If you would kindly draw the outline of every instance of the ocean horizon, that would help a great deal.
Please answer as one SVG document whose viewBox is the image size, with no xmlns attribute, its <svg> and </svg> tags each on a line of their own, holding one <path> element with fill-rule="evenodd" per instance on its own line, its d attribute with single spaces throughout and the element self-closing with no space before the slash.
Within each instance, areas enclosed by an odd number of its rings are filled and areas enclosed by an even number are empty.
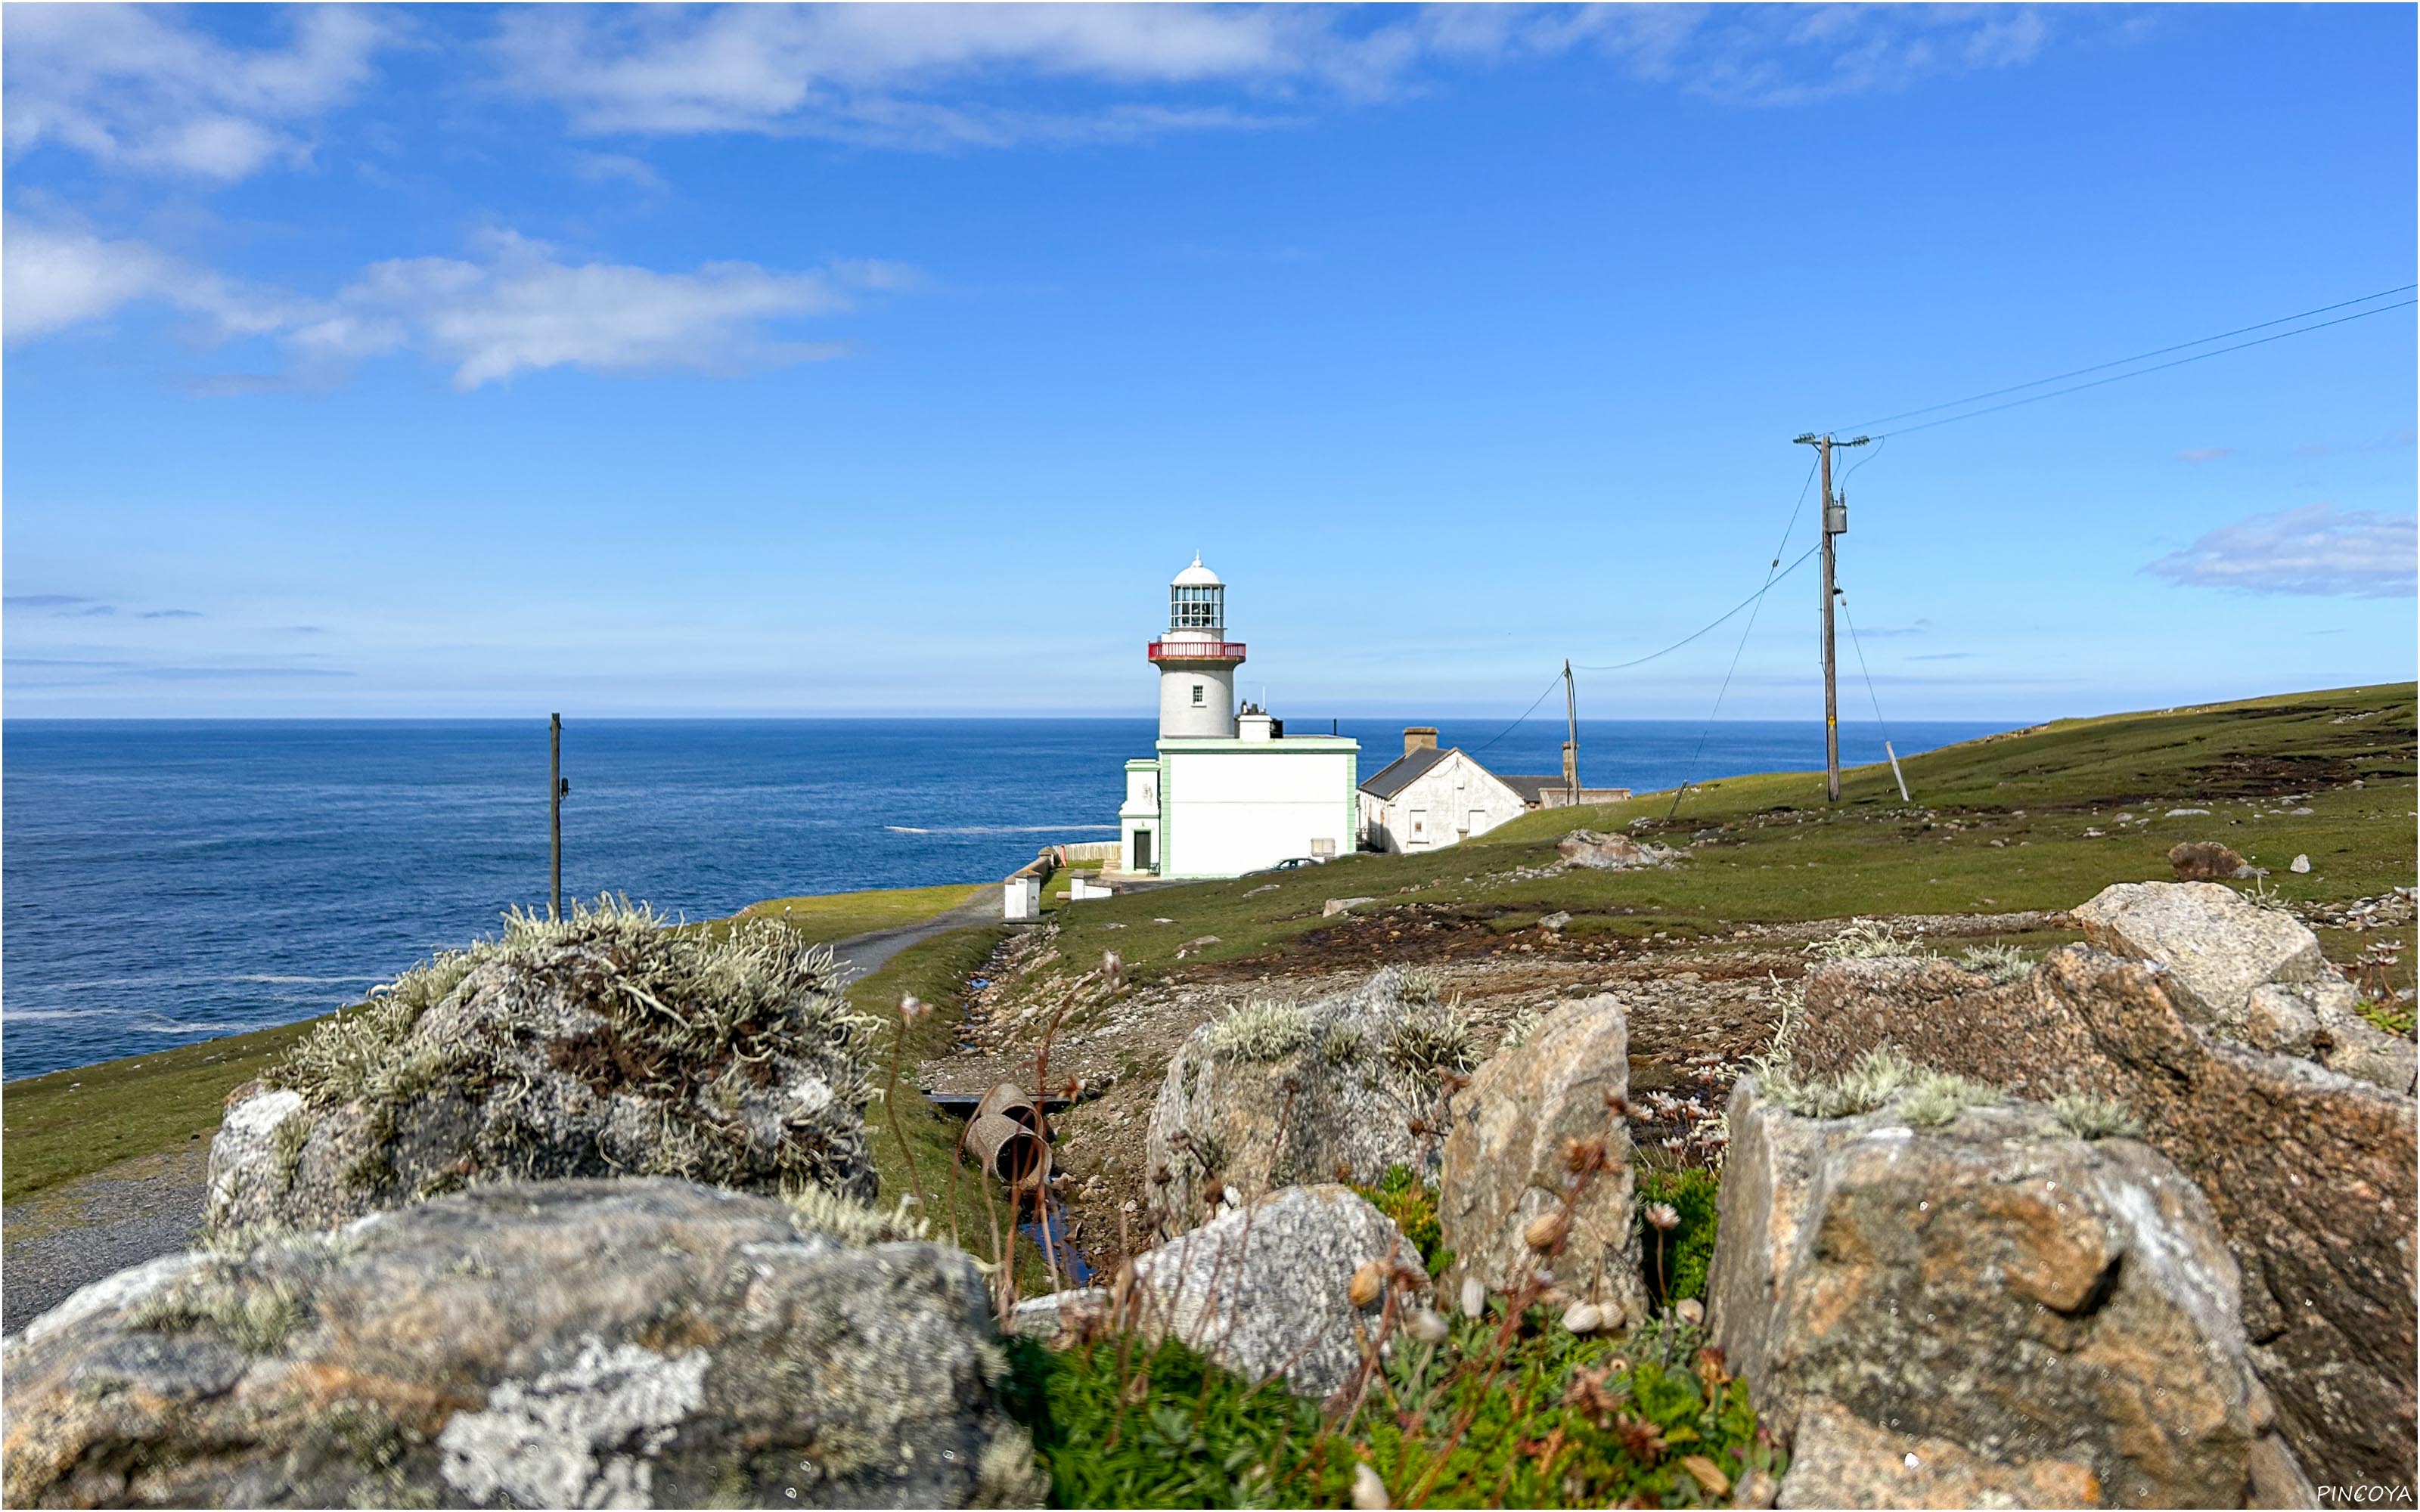
<svg viewBox="0 0 2420 1512">
<path fill-rule="evenodd" d="M 337 1009 L 433 951 L 494 932 L 505 908 L 546 902 L 548 732 L 545 719 L 41 719 L 0 725 L 6 1001 L 0 1012 L 0 1075 L 23 1077 L 294 1021 Z M 1115 837 L 1125 759 L 1150 753 L 1156 722 L 1145 717 L 829 717 L 571 719 L 564 733 L 566 896 L 620 893 L 686 918 L 719 917 L 768 897 L 998 879 L 1048 844 Z M 1581 720 L 1583 779 L 1647 791 L 1748 772 L 1821 769 L 1821 721 Z M 1562 721 L 1421 718 L 1497 773 L 1559 772 Z M 2014 721 L 1906 721 L 1887 731 L 1901 757 L 2013 727 Z M 1362 717 L 1334 722 L 1361 744 L 1364 779 L 1401 753 L 1403 721 Z M 1842 723 L 1843 764 L 1882 760 L 1883 727 Z"/>
</svg>

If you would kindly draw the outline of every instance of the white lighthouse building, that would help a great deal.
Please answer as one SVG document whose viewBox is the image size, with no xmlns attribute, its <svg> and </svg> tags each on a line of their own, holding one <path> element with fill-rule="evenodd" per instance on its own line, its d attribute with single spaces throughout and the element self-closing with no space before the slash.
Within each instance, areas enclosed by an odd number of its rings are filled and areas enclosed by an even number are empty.
<svg viewBox="0 0 2420 1512">
<path fill-rule="evenodd" d="M 1147 646 L 1146 656 L 1160 671 L 1157 755 L 1126 763 L 1126 795 L 1120 815 L 1123 871 L 1171 878 L 1230 877 L 1298 857 L 1325 859 L 1352 850 L 1358 833 L 1357 742 L 1345 736 L 1284 734 L 1281 721 L 1248 704 L 1239 712 L 1234 694 L 1234 670 L 1246 660 L 1246 645 L 1228 638 L 1223 581 L 1197 559 L 1171 581 L 1169 628 Z"/>
</svg>

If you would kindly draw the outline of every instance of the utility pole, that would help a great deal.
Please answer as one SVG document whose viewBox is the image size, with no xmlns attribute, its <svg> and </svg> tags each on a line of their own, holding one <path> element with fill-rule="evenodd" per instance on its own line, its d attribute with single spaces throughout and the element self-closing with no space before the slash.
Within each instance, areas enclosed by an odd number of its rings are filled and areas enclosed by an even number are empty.
<svg viewBox="0 0 2420 1512">
<path fill-rule="evenodd" d="M 1563 669 L 1563 679 L 1566 685 L 1567 703 L 1567 736 L 1563 755 L 1567 793 L 1567 807 L 1576 807 L 1579 785 L 1577 771 L 1578 748 L 1576 723 L 1575 689 L 1571 663 L 1566 658 Z"/>
<path fill-rule="evenodd" d="M 551 857 L 551 877 L 550 902 L 550 919 L 559 920 L 562 916 L 562 846 L 561 808 L 566 787 L 560 773 L 562 721 L 559 712 L 551 715 L 551 761 L 550 782 Z"/>
<path fill-rule="evenodd" d="M 1824 687 L 1827 800 L 1836 803 L 1841 798 L 1837 713 L 1837 676 L 1835 625 L 1836 571 L 1836 537 L 1847 530 L 1845 501 L 1835 501 L 1832 482 L 1832 451 L 1835 446 L 1855 447 L 1869 443 L 1867 436 L 1841 442 L 1828 434 L 1819 437 L 1808 433 L 1795 439 L 1795 443 L 1817 446 L 1822 478 L 1822 656 Z"/>
</svg>

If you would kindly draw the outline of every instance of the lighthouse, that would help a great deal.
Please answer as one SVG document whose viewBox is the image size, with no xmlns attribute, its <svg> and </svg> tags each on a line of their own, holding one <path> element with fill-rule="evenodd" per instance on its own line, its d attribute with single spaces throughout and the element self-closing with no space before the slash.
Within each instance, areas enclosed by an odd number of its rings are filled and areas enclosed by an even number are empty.
<svg viewBox="0 0 2420 1512">
<path fill-rule="evenodd" d="M 1224 583 L 1198 556 L 1171 581 L 1168 629 L 1146 647 L 1146 656 L 1160 672 L 1159 732 L 1160 738 L 1233 738 L 1238 734 L 1233 673 L 1246 658 L 1245 645 L 1226 639 Z"/>
<path fill-rule="evenodd" d="M 1282 865 L 1312 865 L 1352 853 L 1358 833 L 1357 742 L 1340 733 L 1289 735 L 1268 710 L 1236 704 L 1235 670 L 1247 659 L 1245 644 L 1229 639 L 1224 581 L 1197 557 L 1170 581 L 1167 628 L 1148 643 L 1145 656 L 1159 674 L 1159 717 L 1155 756 L 1125 763 L 1126 792 L 1118 814 L 1121 837 L 1115 874 L 1171 879 L 1224 877 Z"/>
</svg>

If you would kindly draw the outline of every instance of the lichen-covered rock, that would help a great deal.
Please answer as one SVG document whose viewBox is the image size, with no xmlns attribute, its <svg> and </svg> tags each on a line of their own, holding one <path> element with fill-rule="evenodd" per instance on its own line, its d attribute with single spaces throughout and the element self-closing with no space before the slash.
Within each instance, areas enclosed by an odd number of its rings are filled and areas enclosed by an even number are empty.
<svg viewBox="0 0 2420 1512">
<path fill-rule="evenodd" d="M 1635 1183 L 1627 1120 L 1615 1110 L 1627 1094 L 1626 1021 L 1615 998 L 1602 995 L 1562 1006 L 1540 1020 L 1518 1043 L 1483 1064 L 1453 1100 L 1451 1126 L 1440 1164 L 1438 1211 L 1442 1245 L 1456 1257 L 1448 1283 L 1473 1276 L 1489 1289 L 1508 1290 L 1543 1267 L 1563 1291 L 1637 1322 L 1647 1314 L 1634 1212 Z M 1569 1203 L 1570 1225 L 1554 1254 L 1544 1255 L 1528 1242 L 1532 1223 Z"/>
<path fill-rule="evenodd" d="M 1444 1105 L 1441 1074 L 1467 1071 L 1474 1060 L 1466 1028 L 1454 1006 L 1438 1002 L 1434 981 L 1388 967 L 1353 990 L 1308 1003 L 1252 1002 L 1196 1029 L 1171 1057 L 1151 1117 L 1145 1151 L 1154 1219 L 1163 1234 L 1182 1233 L 1221 1210 L 1229 1190 L 1240 1204 L 1282 1186 L 1340 1180 L 1371 1185 L 1398 1165 L 1433 1177 Z"/>
<path fill-rule="evenodd" d="M 1017 1332 L 1045 1339 L 1094 1330 L 1128 1330 L 1151 1341 L 1173 1335 L 1235 1374 L 1256 1381 L 1280 1375 L 1297 1395 L 1325 1398 L 1357 1374 L 1387 1302 L 1385 1290 L 1363 1307 L 1350 1297 L 1355 1273 L 1372 1262 L 1389 1272 L 1419 1273 L 1419 1253 L 1388 1218 L 1345 1186 L 1326 1184 L 1287 1188 L 1212 1221 L 1138 1257 L 1115 1286 L 1056 1293 L 1019 1304 L 1011 1323 Z"/>
<path fill-rule="evenodd" d="M 2166 972 L 2169 996 L 2201 1026 L 2251 1046 L 2317 1060 L 2340 1072 L 2407 1093 L 2412 1091 L 2420 1057 L 2412 1041 L 2380 1030 L 2358 1015 L 2356 990 L 2326 963 L 2314 933 L 2288 913 L 2257 905 L 2231 888 L 2203 882 L 2114 885 L 2073 911 L 2088 943 L 2114 954 L 2158 964 Z"/>
<path fill-rule="evenodd" d="M 920 1241 L 856 1244 L 777 1201 L 669 1180 L 503 1183 L 358 1221 L 331 1234 L 272 1237 L 240 1250 L 176 1257 L 87 1288 L 7 1344 L 6 1500 L 10 1505 L 954 1506 L 1028 1503 L 1040 1492 L 1025 1434 L 1003 1416 L 993 1394 L 1003 1365 L 981 1274 L 963 1251 Z"/>
<path fill-rule="evenodd" d="M 2415 1232 L 2420 1232 L 2414 1102 L 2303 1059 L 2256 1051 L 2204 1030 L 2169 991 L 2175 973 L 2074 946 L 2050 954 L 2028 979 L 1995 987 L 1942 961 L 1870 961 L 1828 964 L 1809 974 L 1792 1038 L 1792 1061 L 1805 1075 L 1839 1074 L 1879 1046 L 1896 1045 L 1918 1062 L 2041 1100 L 2073 1092 L 2121 1104 L 2142 1127 L 2142 1138 L 2175 1163 L 2205 1194 L 2242 1272 L 2242 1320 L 2253 1361 L 2276 1405 L 2284 1433 L 2304 1465 L 2334 1481 L 2412 1487 L 2415 1477 Z M 1725 1187 L 1742 1171 L 1735 1131 Z"/>
<path fill-rule="evenodd" d="M 1583 828 L 1569 832 L 1558 841 L 1558 856 L 1564 864 L 1600 870 L 1624 870 L 1667 864 L 1676 853 L 1665 846 L 1639 842 L 1621 833 L 1602 833 Z"/>
<path fill-rule="evenodd" d="M 1994 1101 L 1913 1120 L 1914 1094 L 1903 1091 L 1873 1112 L 1838 1119 L 1801 1119 L 1765 1097 L 1752 1076 L 1734 1088 L 1718 1247 L 1710 1282 L 1714 1338 L 1754 1394 L 1763 1424 L 1795 1442 L 1780 1504 L 1807 1506 L 2029 1505 L 2242 1505 L 2251 1485 L 2261 1403 L 2238 1319 L 2237 1272 L 2199 1191 L 2168 1161 L 2136 1139 L 2076 1139 L 2043 1106 Z"/>
<path fill-rule="evenodd" d="M 259 1082 L 237 1091 L 210 1152 L 207 1221 L 211 1230 L 325 1227 L 370 1211 L 496 1180 L 664 1175 L 765 1192 L 816 1187 L 870 1199 L 875 1184 L 863 1134 L 869 1022 L 849 1012 L 829 954 L 770 919 L 741 919 L 724 935 L 670 928 L 649 910 L 606 901 L 558 923 L 516 913 L 503 936 L 411 970 L 368 1004 L 324 1023 Z"/>
</svg>

